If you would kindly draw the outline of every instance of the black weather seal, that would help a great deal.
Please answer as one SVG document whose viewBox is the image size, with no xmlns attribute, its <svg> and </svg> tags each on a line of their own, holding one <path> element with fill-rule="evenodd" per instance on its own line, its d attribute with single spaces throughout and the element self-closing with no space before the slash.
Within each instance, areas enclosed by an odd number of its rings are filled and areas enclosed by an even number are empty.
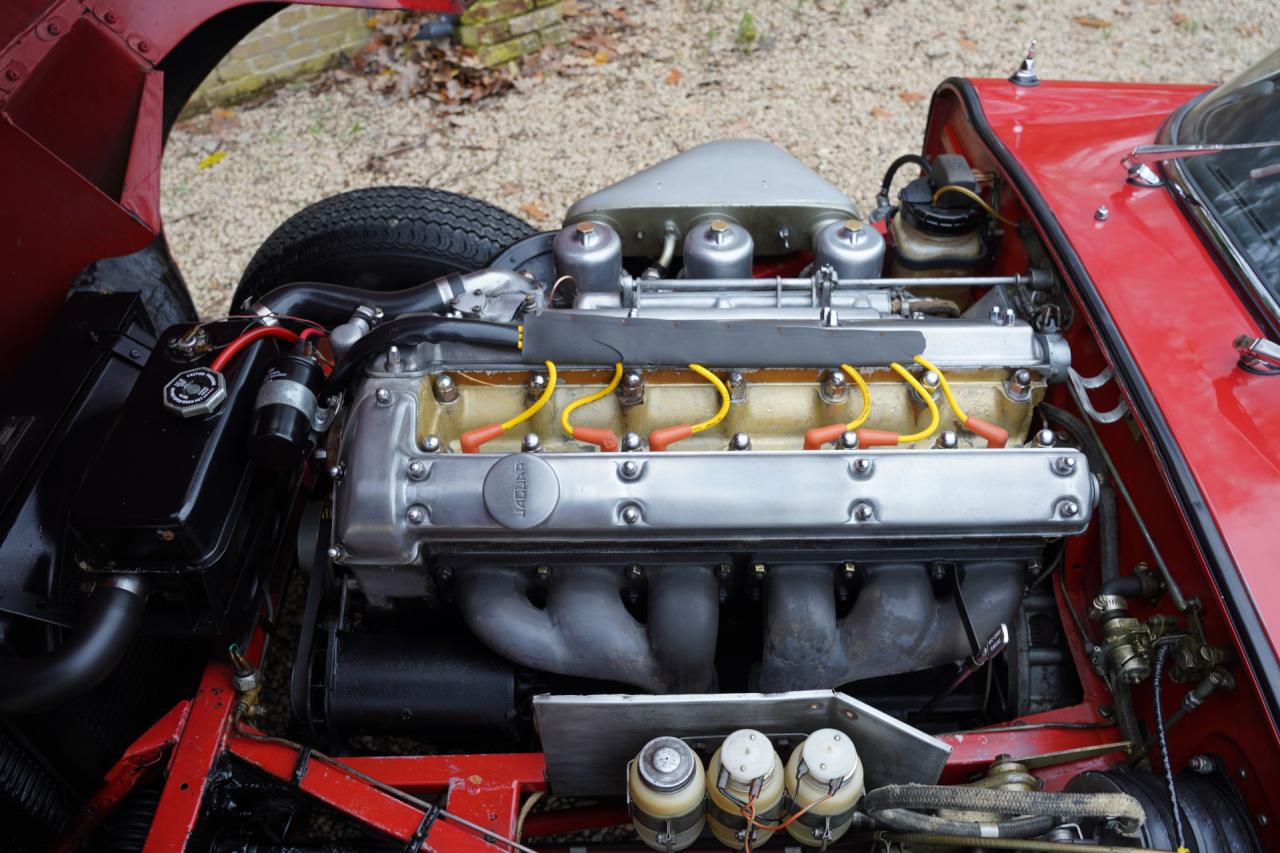
<svg viewBox="0 0 1280 853">
<path fill-rule="evenodd" d="M 1191 524 L 1193 532 L 1241 638 L 1250 664 L 1260 685 L 1273 725 L 1280 721 L 1280 662 L 1271 650 L 1261 620 L 1190 470 L 1150 389 L 1142 381 L 1140 371 L 1086 269 L 1051 209 L 1018 162 L 988 124 L 973 85 L 963 78 L 949 78 L 935 91 L 934 100 L 948 87 L 957 94 L 977 135 L 998 161 L 1059 255 L 1064 271 L 1096 323 L 1095 329 L 1136 411 L 1156 439 L 1154 449 Z"/>
</svg>

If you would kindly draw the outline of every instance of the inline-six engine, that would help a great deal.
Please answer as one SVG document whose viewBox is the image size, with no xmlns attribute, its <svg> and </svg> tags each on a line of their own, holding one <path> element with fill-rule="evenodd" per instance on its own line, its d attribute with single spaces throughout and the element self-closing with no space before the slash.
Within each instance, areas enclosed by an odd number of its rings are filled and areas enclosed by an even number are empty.
<svg viewBox="0 0 1280 853">
<path fill-rule="evenodd" d="M 926 180 L 970 191 L 913 205 L 904 197 L 887 260 L 884 235 L 836 188 L 766 142 L 731 141 L 701 146 L 576 203 L 559 232 L 526 239 L 485 269 L 432 282 L 428 301 L 459 321 L 517 324 L 513 346 L 500 350 L 430 325 L 416 335 L 380 338 L 374 307 L 360 309 L 331 336 L 337 356 L 359 364 L 340 432 L 328 444 L 335 482 L 329 556 L 372 615 L 425 608 L 435 620 L 459 619 L 480 645 L 436 644 L 423 657 L 449 658 L 448 672 L 486 672 L 497 718 L 518 701 L 521 679 L 569 678 L 580 693 L 612 686 L 657 693 L 828 688 L 943 667 L 972 667 L 1007 648 L 1025 652 L 1027 572 L 1037 572 L 1046 541 L 1085 530 L 1096 498 L 1087 457 L 1033 427 L 1033 411 L 1049 383 L 1065 379 L 1070 354 L 1054 323 L 1048 274 L 1035 270 L 976 277 L 995 225 L 969 197 L 978 177 L 958 158 L 941 157 Z M 314 677 L 331 723 L 356 725 L 379 718 L 367 636 L 338 626 L 328 647 L 330 677 Z M 413 688 L 419 707 L 400 690 L 383 712 L 422 722 L 435 719 L 430 688 Z M 893 694 L 902 707 L 939 692 L 924 682 Z"/>
</svg>

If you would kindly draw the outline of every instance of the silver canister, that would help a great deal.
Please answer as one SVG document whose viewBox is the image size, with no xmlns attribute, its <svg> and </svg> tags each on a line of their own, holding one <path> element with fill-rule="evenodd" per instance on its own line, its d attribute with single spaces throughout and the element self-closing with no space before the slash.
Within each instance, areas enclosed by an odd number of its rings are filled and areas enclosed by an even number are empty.
<svg viewBox="0 0 1280 853">
<path fill-rule="evenodd" d="M 603 222 L 583 221 L 564 227 L 553 240 L 553 252 L 558 276 L 571 276 L 579 293 L 592 292 L 614 293 L 618 291 L 623 270 L 621 238 L 613 228 Z"/>
<path fill-rule="evenodd" d="M 752 238 L 748 231 L 738 224 L 722 219 L 715 219 L 695 226 L 686 236 L 683 247 L 684 277 L 690 279 L 750 278 L 752 272 L 754 246 Z"/>
<path fill-rule="evenodd" d="M 838 278 L 845 279 L 875 278 L 881 276 L 885 252 L 885 242 L 883 236 L 874 228 L 857 219 L 848 219 L 827 225 L 816 234 L 814 240 L 814 269 L 829 266 L 835 270 Z"/>
</svg>

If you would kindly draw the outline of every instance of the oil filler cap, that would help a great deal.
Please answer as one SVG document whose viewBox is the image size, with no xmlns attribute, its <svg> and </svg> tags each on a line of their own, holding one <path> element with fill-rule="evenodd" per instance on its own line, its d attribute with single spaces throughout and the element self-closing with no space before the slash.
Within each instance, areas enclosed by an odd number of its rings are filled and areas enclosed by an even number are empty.
<svg viewBox="0 0 1280 853">
<path fill-rule="evenodd" d="M 558 503 L 560 492 L 559 481 L 551 465 L 536 455 L 528 453 L 518 453 L 505 456 L 495 462 L 486 475 L 483 484 L 483 496 L 487 510 L 495 521 L 509 528 L 523 529 L 539 525 L 551 515 Z"/>
<path fill-rule="evenodd" d="M 184 418 L 204 416 L 216 412 L 227 396 L 225 381 L 222 374 L 205 367 L 190 369 L 177 374 L 163 387 L 163 405 L 170 411 Z"/>
</svg>

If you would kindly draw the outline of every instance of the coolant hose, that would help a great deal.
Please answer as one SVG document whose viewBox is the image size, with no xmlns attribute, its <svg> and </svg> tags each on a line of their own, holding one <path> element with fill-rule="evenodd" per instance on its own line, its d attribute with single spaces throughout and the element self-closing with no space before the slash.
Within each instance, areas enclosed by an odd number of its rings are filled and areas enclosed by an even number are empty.
<svg viewBox="0 0 1280 853">
<path fill-rule="evenodd" d="M 377 291 L 318 282 L 294 282 L 275 288 L 258 300 L 252 310 L 301 317 L 330 327 L 343 323 L 362 305 L 377 306 L 388 319 L 410 312 L 439 313 L 446 305 L 445 294 L 449 291 L 434 280 L 410 288 L 394 291 Z"/>
<path fill-rule="evenodd" d="M 1140 803 L 1132 796 L 1118 793 L 1092 794 L 1034 791 L 1015 791 L 964 786 L 918 785 L 889 785 L 868 792 L 859 807 L 879 823 L 901 831 L 952 834 L 974 837 L 1027 837 L 1042 834 L 1054 826 L 1058 819 L 1096 818 L 1122 820 L 1130 830 L 1141 826 L 1145 819 L 1145 813 Z M 1020 816 L 997 822 L 975 821 L 936 817 L 918 812 L 944 810 L 1006 814 Z"/>
<path fill-rule="evenodd" d="M 0 714 L 28 714 L 48 709 L 84 693 L 101 682 L 115 669 L 137 633 L 145 607 L 145 585 L 140 579 L 130 576 L 116 576 L 99 582 L 82 609 L 76 630 L 57 650 L 39 657 L 0 659 Z"/>
<path fill-rule="evenodd" d="M 392 346 L 412 346 L 421 343 L 457 342 L 480 346 L 517 350 L 520 345 L 520 330 L 516 325 L 474 320 L 448 318 L 432 314 L 408 314 L 380 325 L 356 342 L 333 370 L 326 384 L 326 392 L 330 394 L 341 391 L 366 360 Z"/>
</svg>

